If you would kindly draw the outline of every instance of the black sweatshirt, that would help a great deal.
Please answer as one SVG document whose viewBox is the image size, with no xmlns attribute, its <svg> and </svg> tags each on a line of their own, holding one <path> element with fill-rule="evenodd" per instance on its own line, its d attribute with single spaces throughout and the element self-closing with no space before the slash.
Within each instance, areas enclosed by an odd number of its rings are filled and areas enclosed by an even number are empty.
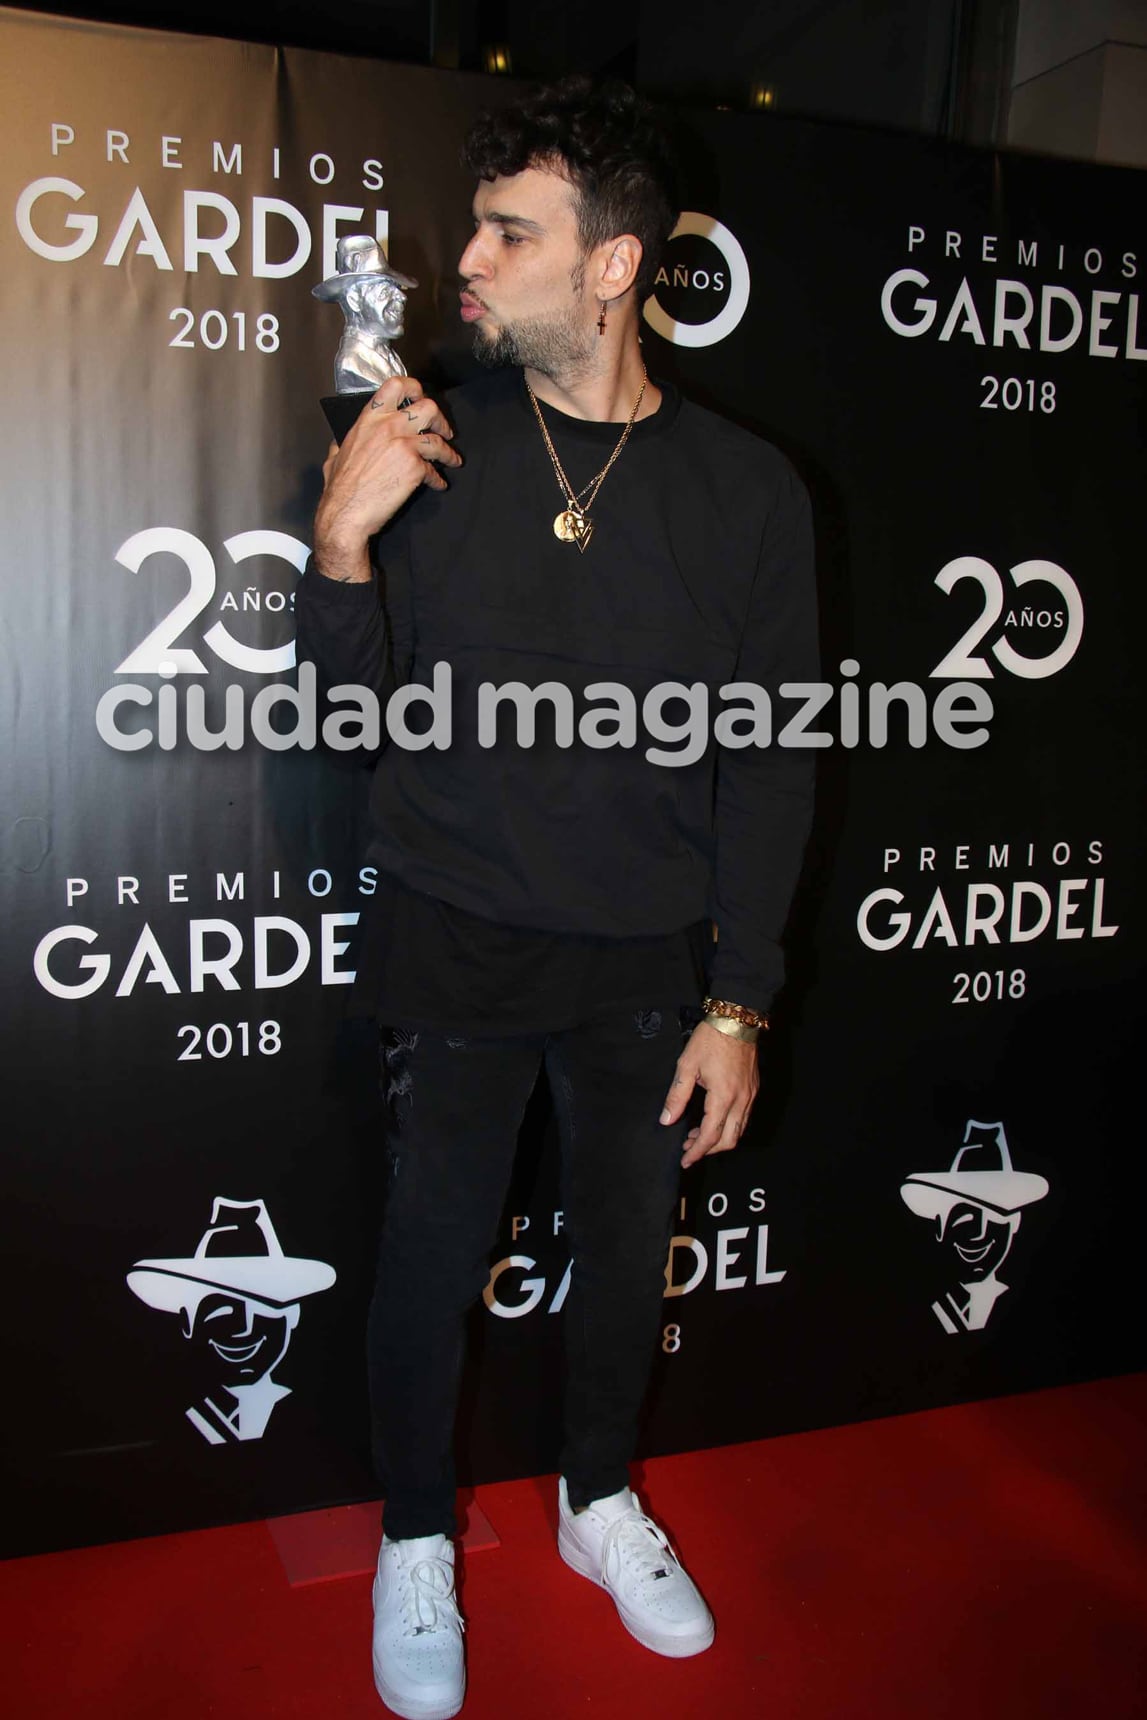
<svg viewBox="0 0 1147 1720">
<path fill-rule="evenodd" d="M 764 1010 L 783 979 L 780 939 L 810 823 L 814 762 L 808 750 L 717 746 L 711 735 L 727 681 L 756 682 L 776 701 L 780 683 L 818 678 L 811 519 L 807 495 L 792 467 L 773 446 L 682 398 L 666 384 L 659 410 L 637 424 L 592 507 L 593 536 L 584 553 L 554 536 L 553 519 L 565 504 L 518 369 L 479 378 L 445 397 L 463 467 L 448 472 L 448 492 L 421 489 L 373 545 L 382 580 L 342 585 L 309 567 L 299 586 L 296 609 L 299 660 L 314 662 L 323 685 L 359 684 L 383 699 L 408 682 L 430 686 L 435 663 L 450 664 L 452 742 L 445 750 L 385 746 L 372 784 L 370 861 L 403 886 L 498 924 L 615 939 L 670 932 L 710 918 L 719 932 L 709 980 L 712 994 Z M 615 707 L 596 683 L 621 683 L 636 696 L 636 745 L 594 749 L 575 727 L 572 745 L 561 746 L 551 706 L 540 704 L 534 746 L 519 746 L 513 705 L 501 706 L 495 746 L 478 744 L 478 687 L 557 682 L 571 690 L 575 725 L 588 710 Z M 663 682 L 705 683 L 709 704 L 704 756 L 684 766 L 650 762 L 646 749 L 682 745 L 650 734 L 642 717 L 646 692 Z M 543 406 L 554 445 L 575 492 L 605 464 L 622 426 L 578 420 Z M 687 714 L 681 703 L 663 709 L 671 724 Z"/>
</svg>

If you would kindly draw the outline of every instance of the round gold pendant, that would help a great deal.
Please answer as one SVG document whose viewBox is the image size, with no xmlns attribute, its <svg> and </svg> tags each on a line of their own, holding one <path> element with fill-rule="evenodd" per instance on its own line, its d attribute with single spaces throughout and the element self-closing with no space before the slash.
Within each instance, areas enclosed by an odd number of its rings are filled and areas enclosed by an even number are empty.
<svg viewBox="0 0 1147 1720">
<path fill-rule="evenodd" d="M 576 543 L 583 533 L 585 524 L 583 517 L 572 510 L 561 511 L 554 519 L 553 524 L 554 533 L 563 543 Z"/>
</svg>

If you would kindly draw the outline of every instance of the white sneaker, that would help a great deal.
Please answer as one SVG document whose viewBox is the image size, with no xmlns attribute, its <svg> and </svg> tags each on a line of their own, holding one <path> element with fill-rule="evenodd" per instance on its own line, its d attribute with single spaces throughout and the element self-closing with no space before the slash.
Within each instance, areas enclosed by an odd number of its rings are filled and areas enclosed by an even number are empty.
<svg viewBox="0 0 1147 1720">
<path fill-rule="evenodd" d="M 404 1720 L 449 1720 L 462 1706 L 466 1681 L 462 1639 L 463 1624 L 454 1593 L 454 1547 L 447 1535 L 394 1540 L 383 1537 L 374 1584 L 373 1668 L 376 1689 L 383 1702 Z"/>
<path fill-rule="evenodd" d="M 687 1657 L 706 1650 L 714 1639 L 714 1622 L 704 1600 L 674 1554 L 664 1533 L 641 1511 L 635 1495 L 626 1487 L 613 1496 L 592 1502 L 584 1511 L 575 1514 L 568 1501 L 565 1477 L 559 1479 L 559 1553 L 572 1569 L 609 1591 L 625 1627 L 643 1646 L 668 1657 Z"/>
</svg>

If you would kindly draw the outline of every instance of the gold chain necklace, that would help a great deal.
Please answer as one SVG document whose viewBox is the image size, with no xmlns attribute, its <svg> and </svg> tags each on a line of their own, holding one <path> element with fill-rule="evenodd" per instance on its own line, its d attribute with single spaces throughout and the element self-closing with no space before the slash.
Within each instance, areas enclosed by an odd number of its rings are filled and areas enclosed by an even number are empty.
<svg viewBox="0 0 1147 1720">
<path fill-rule="evenodd" d="M 621 453 L 632 430 L 643 399 L 648 381 L 647 372 L 643 362 L 641 386 L 628 420 L 616 445 L 604 467 L 578 492 L 574 492 L 558 457 L 532 387 L 526 379 L 527 391 L 558 481 L 567 501 L 567 507 L 556 515 L 553 522 L 554 534 L 564 543 L 575 543 L 583 554 L 595 527 L 587 517 L 604 479 Z M 588 490 L 588 498 L 582 501 Z"/>
</svg>

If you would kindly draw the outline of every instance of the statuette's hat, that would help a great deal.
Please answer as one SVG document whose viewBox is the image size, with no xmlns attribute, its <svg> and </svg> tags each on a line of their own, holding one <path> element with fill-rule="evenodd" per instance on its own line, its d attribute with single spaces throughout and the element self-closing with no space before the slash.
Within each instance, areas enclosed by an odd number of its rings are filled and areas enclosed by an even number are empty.
<svg viewBox="0 0 1147 1720">
<path fill-rule="evenodd" d="M 312 288 L 312 294 L 323 301 L 337 301 L 344 297 L 350 287 L 368 278 L 381 276 L 391 279 L 399 288 L 408 289 L 417 287 L 417 281 L 397 271 L 390 265 L 384 248 L 378 240 L 368 235 L 339 236 L 336 247 L 335 274 Z"/>
</svg>

